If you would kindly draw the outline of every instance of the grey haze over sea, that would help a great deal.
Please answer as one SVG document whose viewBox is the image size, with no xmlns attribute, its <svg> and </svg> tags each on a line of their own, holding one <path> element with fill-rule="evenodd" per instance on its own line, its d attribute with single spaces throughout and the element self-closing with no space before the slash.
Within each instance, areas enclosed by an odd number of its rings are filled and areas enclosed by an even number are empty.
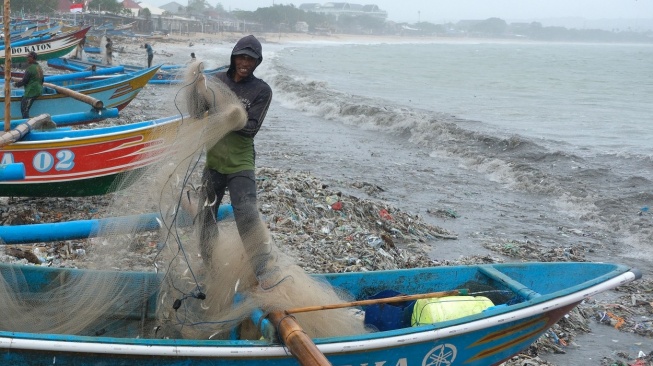
<svg viewBox="0 0 653 366">
<path fill-rule="evenodd" d="M 334 179 L 341 176 L 368 181 L 386 189 L 383 197 L 461 234 L 455 253 L 466 254 L 462 247 L 498 239 L 534 241 L 546 246 L 578 246 L 604 260 L 622 256 L 621 263 L 653 253 L 653 161 L 653 64 L 653 45 L 496 42 L 460 41 L 432 43 L 374 44 L 310 43 L 265 45 L 266 59 L 257 73 L 273 87 L 276 118 L 264 124 L 278 144 L 297 144 L 283 139 L 288 133 L 303 141 L 304 159 L 270 160 L 272 164 L 324 173 Z M 460 220 L 445 220 L 424 214 L 429 210 L 448 208 L 460 213 Z"/>
</svg>

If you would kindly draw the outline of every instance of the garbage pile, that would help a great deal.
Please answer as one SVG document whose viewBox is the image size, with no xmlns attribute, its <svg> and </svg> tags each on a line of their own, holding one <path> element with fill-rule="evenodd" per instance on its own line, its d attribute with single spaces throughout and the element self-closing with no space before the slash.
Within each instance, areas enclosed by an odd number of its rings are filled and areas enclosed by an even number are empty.
<svg viewBox="0 0 653 366">
<path fill-rule="evenodd" d="M 453 261 L 428 258 L 428 249 L 456 239 L 456 234 L 435 226 L 425 224 L 418 216 L 401 210 L 381 201 L 359 198 L 333 189 L 308 173 L 262 168 L 257 171 L 259 182 L 259 204 L 261 213 L 277 245 L 309 273 L 364 271 L 435 266 L 498 263 L 509 257 L 513 260 L 536 261 L 585 261 L 583 247 L 549 248 L 530 240 L 497 242 L 484 245 L 498 255 L 463 257 Z M 529 365 L 553 365 L 539 357 L 548 353 L 564 353 L 575 346 L 574 340 L 577 335 L 590 332 L 592 322 L 641 335 L 648 340 L 653 336 L 651 314 L 653 307 L 653 282 L 645 278 L 616 289 L 620 295 L 613 303 L 602 303 L 589 299 L 575 309 L 526 350 L 505 363 L 506 366 Z M 2 198 L 4 204 L 0 206 L 0 225 L 12 225 L 100 218 L 112 195 L 98 197 L 64 198 Z M 42 265 L 69 267 L 85 267 L 84 262 L 97 245 L 103 245 L 101 238 L 47 243 L 39 243 L 10 246 L 0 258 L 4 262 L 37 262 Z M 157 251 L 157 233 L 142 233 L 142 245 L 131 249 L 116 266 L 125 269 L 142 269 L 150 265 Z M 637 355 L 624 351 L 603 360 L 606 365 L 653 365 L 651 358 L 653 347 L 644 347 Z"/>
</svg>

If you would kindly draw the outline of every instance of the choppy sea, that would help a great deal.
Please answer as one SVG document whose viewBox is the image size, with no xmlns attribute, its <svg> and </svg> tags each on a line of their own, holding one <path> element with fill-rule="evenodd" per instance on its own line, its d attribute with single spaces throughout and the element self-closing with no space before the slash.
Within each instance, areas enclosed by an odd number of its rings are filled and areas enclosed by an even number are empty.
<svg viewBox="0 0 653 366">
<path fill-rule="evenodd" d="M 367 44 L 306 43 L 273 47 L 257 74 L 272 84 L 275 102 L 288 118 L 265 124 L 271 127 L 289 125 L 294 118 L 303 120 L 294 133 L 315 132 L 317 127 L 330 126 L 322 140 L 314 146 L 318 171 L 322 145 L 333 139 L 351 138 L 353 131 L 393 139 L 384 149 L 396 157 L 407 153 L 405 164 L 415 164 L 413 171 L 433 169 L 434 184 L 466 188 L 458 179 L 465 175 L 482 189 L 480 196 L 518 194 L 528 207 L 514 207 L 512 211 L 535 211 L 539 201 L 549 205 L 541 215 L 578 220 L 590 230 L 597 230 L 605 241 L 627 243 L 622 249 L 653 251 L 653 227 L 649 210 L 653 203 L 653 104 L 650 99 L 653 94 L 653 46 L 627 44 L 505 43 L 469 42 Z M 443 202 L 440 196 L 425 197 L 426 191 L 437 192 L 437 186 L 428 187 L 428 180 L 420 192 L 397 199 L 411 207 L 410 200 L 419 197 L 412 207 L 426 210 Z M 387 176 L 393 171 L 387 160 L 378 162 Z M 354 143 L 361 144 L 364 138 L 342 146 L 343 157 Z M 353 168 L 360 163 L 354 159 L 339 163 Z M 440 181 L 443 175 L 451 175 L 451 180 Z M 385 177 L 380 184 L 394 184 Z M 397 182 L 413 179 L 399 176 Z M 521 231 L 529 232 L 526 222 Z M 310 119 L 316 127 L 307 127 Z M 485 197 L 479 201 L 491 204 Z M 445 164 L 455 170 L 446 171 Z"/>
<path fill-rule="evenodd" d="M 318 82 L 315 93 L 298 99 L 291 85 L 278 91 L 296 103 L 298 108 L 327 110 L 330 105 L 337 108 L 360 101 L 362 107 L 357 111 L 368 116 L 363 121 L 343 114 L 342 120 L 380 129 L 394 129 L 438 122 L 450 122 L 467 130 L 498 136 L 514 135 L 548 147 L 564 149 L 586 156 L 613 154 L 621 156 L 652 156 L 653 142 L 648 133 L 652 122 L 653 69 L 650 64 L 653 54 L 653 45 L 594 44 L 540 44 L 455 43 L 451 44 L 377 44 L 317 45 L 287 48 L 276 54 L 278 71 L 299 83 Z M 364 108 L 381 107 L 378 111 Z M 387 120 L 391 112 L 396 118 Z"/>
</svg>

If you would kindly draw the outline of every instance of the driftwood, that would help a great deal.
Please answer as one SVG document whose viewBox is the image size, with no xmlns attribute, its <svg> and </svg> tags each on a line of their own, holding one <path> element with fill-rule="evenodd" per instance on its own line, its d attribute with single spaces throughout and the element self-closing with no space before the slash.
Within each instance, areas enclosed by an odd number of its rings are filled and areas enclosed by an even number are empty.
<svg viewBox="0 0 653 366">
<path fill-rule="evenodd" d="M 29 250 L 24 250 L 17 248 L 11 247 L 9 247 L 5 249 L 6 254 L 15 257 L 19 259 L 25 259 L 29 262 L 35 264 L 41 264 L 41 263 L 37 256 Z"/>
</svg>

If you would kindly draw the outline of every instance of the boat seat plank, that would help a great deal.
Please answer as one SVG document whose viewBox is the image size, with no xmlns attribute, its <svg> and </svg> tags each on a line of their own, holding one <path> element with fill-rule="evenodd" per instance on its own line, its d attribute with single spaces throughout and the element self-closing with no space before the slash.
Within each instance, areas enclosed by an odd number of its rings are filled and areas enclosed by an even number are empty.
<svg viewBox="0 0 653 366">
<path fill-rule="evenodd" d="M 529 300 L 541 296 L 538 292 L 534 291 L 526 286 L 506 275 L 495 268 L 491 266 L 480 266 L 479 271 L 484 275 L 507 286 L 511 290 L 523 298 Z"/>
</svg>

